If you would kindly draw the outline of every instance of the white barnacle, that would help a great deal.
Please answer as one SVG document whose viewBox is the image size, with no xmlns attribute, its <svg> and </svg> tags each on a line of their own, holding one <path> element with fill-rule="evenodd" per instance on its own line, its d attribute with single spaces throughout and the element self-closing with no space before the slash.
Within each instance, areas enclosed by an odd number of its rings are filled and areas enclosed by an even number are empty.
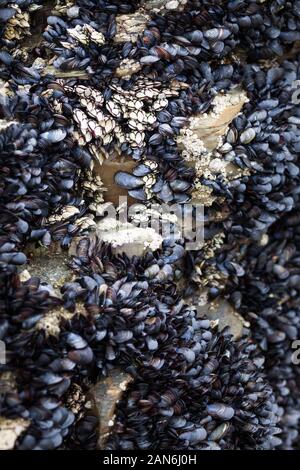
<svg viewBox="0 0 300 470">
<path fill-rule="evenodd" d="M 124 96 L 118 93 L 115 93 L 113 97 L 113 101 L 120 104 L 121 105 L 126 105 L 126 99 L 123 97 Z"/>
<path fill-rule="evenodd" d="M 158 166 L 157 162 L 149 160 L 146 160 L 145 159 L 144 164 L 150 168 L 150 169 L 155 170 L 159 167 Z"/>
<path fill-rule="evenodd" d="M 103 128 L 98 124 L 96 124 L 94 132 L 95 136 L 95 137 L 99 138 L 103 138 Z"/>
<path fill-rule="evenodd" d="M 73 28 L 68 28 L 67 31 L 70 37 L 80 44 L 87 45 L 90 41 L 99 45 L 104 45 L 105 41 L 104 35 L 100 32 L 96 31 L 94 28 L 87 24 L 83 24 L 85 25 L 77 25 Z"/>
<path fill-rule="evenodd" d="M 147 121 L 147 117 L 146 113 L 143 110 L 139 110 L 137 113 L 137 120 L 142 123 L 148 122 Z"/>
<path fill-rule="evenodd" d="M 103 138 L 103 145 L 107 145 L 111 143 L 113 139 L 113 135 L 110 133 L 106 135 Z"/>
<path fill-rule="evenodd" d="M 135 73 L 139 72 L 141 69 L 141 64 L 132 59 L 124 59 L 120 64 L 115 73 L 117 77 L 128 79 Z"/>
<path fill-rule="evenodd" d="M 131 129 L 136 130 L 143 130 L 143 126 L 141 129 L 140 127 L 141 125 L 136 121 L 132 119 L 131 118 L 128 122 L 128 125 Z"/>
<path fill-rule="evenodd" d="M 150 113 L 147 113 L 146 118 L 149 125 L 150 123 L 151 127 L 157 120 L 154 114 Z"/>
<path fill-rule="evenodd" d="M 165 108 L 168 104 L 168 100 L 164 98 L 162 99 L 160 99 L 154 102 L 152 106 L 155 111 L 159 111 Z"/>
<path fill-rule="evenodd" d="M 12 3 L 9 8 L 14 8 L 15 12 L 13 16 L 7 20 L 4 30 L 4 38 L 8 40 L 16 40 L 20 39 L 26 35 L 30 35 L 30 31 L 29 14 L 28 12 L 22 11 L 18 5 Z"/>
<path fill-rule="evenodd" d="M 113 119 L 106 117 L 105 116 L 104 122 L 105 128 L 105 132 L 108 133 L 112 132 L 115 127 L 115 121 Z"/>
<path fill-rule="evenodd" d="M 134 139 L 137 145 L 139 146 L 143 145 L 144 140 L 145 138 L 145 134 L 142 132 L 136 132 L 134 136 Z"/>
<path fill-rule="evenodd" d="M 91 88 L 90 87 L 86 87 L 82 85 L 77 85 L 74 89 L 75 92 L 80 95 L 84 95 L 85 98 L 89 98 L 91 96 L 92 92 Z M 73 91 L 72 88 L 73 87 L 68 87 L 69 91 Z"/>
<path fill-rule="evenodd" d="M 89 29 L 90 38 L 91 42 L 93 42 L 99 45 L 103 45 L 105 43 L 105 39 L 103 34 L 102 33 L 97 31 L 90 26 L 88 25 L 85 26 Z"/>
<path fill-rule="evenodd" d="M 49 217 L 48 220 L 48 221 L 50 224 L 63 221 L 66 220 L 79 213 L 80 211 L 77 207 L 73 206 L 65 206 L 63 210 L 60 214 L 55 214 Z"/>
<path fill-rule="evenodd" d="M 69 35 L 69 36 L 77 42 L 84 45 L 88 44 L 88 38 L 85 33 L 84 34 L 83 28 L 81 25 L 77 25 L 73 28 L 68 28 L 67 31 Z"/>
<path fill-rule="evenodd" d="M 145 187 L 148 188 L 152 187 L 155 183 L 156 181 L 156 177 L 154 175 L 150 174 L 151 175 L 147 175 L 143 177 L 143 180 L 145 184 Z"/>
<path fill-rule="evenodd" d="M 104 101 L 104 98 L 102 94 L 99 90 L 93 89 L 92 88 L 92 92 L 91 96 L 92 98 L 95 102 L 97 106 L 99 106 L 103 105 Z"/>
<path fill-rule="evenodd" d="M 121 117 L 122 113 L 120 106 L 112 100 L 108 100 L 105 105 L 107 110 L 108 110 L 112 116 L 116 117 L 117 118 Z"/>
</svg>

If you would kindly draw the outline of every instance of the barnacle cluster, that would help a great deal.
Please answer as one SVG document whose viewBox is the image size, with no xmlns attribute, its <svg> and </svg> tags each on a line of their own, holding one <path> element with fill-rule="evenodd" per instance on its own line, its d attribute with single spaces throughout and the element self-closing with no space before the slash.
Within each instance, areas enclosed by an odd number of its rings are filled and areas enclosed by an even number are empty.
<svg viewBox="0 0 300 470">
<path fill-rule="evenodd" d="M 299 449 L 300 403 L 300 375 L 292 344 L 300 337 L 299 285 L 300 277 L 300 163 L 300 122 L 299 77 L 300 1 L 221 0 L 77 0 L 67 1 L 0 0 L 0 341 L 5 347 L 5 361 L 0 360 L 0 448 L 33 449 L 131 449 Z M 144 221 L 155 212 L 150 204 L 190 203 L 191 220 L 196 223 L 193 203 L 204 203 L 204 243 L 199 247 L 188 250 L 186 233 L 178 232 L 178 219 L 160 214 L 161 223 L 173 223 L 169 236 L 144 241 L 141 253 L 136 246 L 126 253 L 127 247 L 136 243 L 131 222 Z M 120 369 L 123 382 L 104 436 L 92 390 Z M 128 224 L 113 223 L 106 212 L 112 205 L 109 197 L 120 188 L 144 207 Z M 64 250 L 67 275 L 57 284 L 41 272 L 34 274 L 33 254 L 43 250 L 52 257 L 57 249 Z M 209 311 L 219 300 L 229 304 L 242 324 L 241 333 L 233 336 L 230 328 L 220 329 L 216 310 L 211 320 Z M 113 163 L 112 187 L 103 184 Z"/>
<path fill-rule="evenodd" d="M 1 38 L 0 42 L 1 46 L 5 46 L 12 50 L 17 44 L 17 43 L 27 35 L 30 35 L 30 13 L 40 7 L 40 1 L 35 2 L 31 0 L 18 0 L 16 1 L 2 1 L 0 5 L 0 12 Z"/>
</svg>

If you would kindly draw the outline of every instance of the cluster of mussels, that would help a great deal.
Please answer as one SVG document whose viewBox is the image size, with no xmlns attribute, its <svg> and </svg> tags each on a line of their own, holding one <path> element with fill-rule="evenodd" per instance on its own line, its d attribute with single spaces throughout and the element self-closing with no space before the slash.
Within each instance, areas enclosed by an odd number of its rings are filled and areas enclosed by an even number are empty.
<svg viewBox="0 0 300 470">
<path fill-rule="evenodd" d="M 75 421 L 75 415 L 62 404 L 73 383 L 83 383 L 106 374 L 117 365 L 134 377 L 134 383 L 119 406 L 112 435 L 107 447 L 123 449 L 184 448 L 188 449 L 249 448 L 272 448 L 279 430 L 276 426 L 279 416 L 274 394 L 264 375 L 261 358 L 254 343 L 248 337 L 234 343 L 227 332 L 218 333 L 208 319 L 197 318 L 195 309 L 184 304 L 174 282 L 175 265 L 169 260 L 176 251 L 176 243 L 165 243 L 161 251 L 130 259 L 125 255 L 114 256 L 108 246 L 91 237 L 81 239 L 77 248 L 78 255 L 70 262 L 76 276 L 74 281 L 66 283 L 62 288 L 63 300 L 53 299 L 48 287 L 40 284 L 38 279 L 31 278 L 21 286 L 17 279 L 1 292 L 1 307 L 4 312 L 1 326 L 10 355 L 9 369 L 17 373 L 17 389 L 6 394 L 2 402 L 2 413 L 7 417 L 21 416 L 30 421 L 30 425 L 19 441 L 19 449 L 47 449 L 59 446 Z M 48 311 L 59 303 L 75 314 L 61 326 L 58 336 L 48 335 L 38 324 L 47 320 Z M 96 431 L 87 427 L 83 446 Z M 79 313 L 80 304 L 84 304 L 84 312 Z"/>
<path fill-rule="evenodd" d="M 19 449 L 96 448 L 99 444 L 99 414 L 93 411 L 88 399 L 91 387 L 119 368 L 132 378 L 117 405 L 104 446 L 108 449 L 299 449 L 300 403 L 300 376 L 291 345 L 300 337 L 300 306 L 298 301 L 300 280 L 300 143 L 299 55 L 297 49 L 300 36 L 300 1 L 275 0 L 265 2 L 258 0 L 72 0 L 66 1 L 0 0 L 0 346 L 5 345 L 6 356 L 0 365 L 0 448 L 3 423 L 16 423 L 15 438 L 10 446 Z M 204 247 L 186 251 L 186 239 L 171 236 L 163 240 L 161 249 L 138 256 L 117 254 L 94 233 L 99 215 L 103 215 L 105 165 L 106 161 L 134 161 L 132 172 L 120 170 L 114 175 L 114 182 L 143 204 L 196 202 L 201 194 L 211 199 L 204 212 Z M 240 113 L 231 121 L 216 147 L 208 150 L 199 137 L 181 148 L 182 135 L 194 135 L 190 128 L 193 117 L 206 116 L 216 111 L 216 101 L 242 89 L 247 97 Z M 26 253 L 41 244 L 50 248 L 58 242 L 67 251 L 75 237 L 76 255 L 68 261 L 70 277 L 61 287 L 60 292 L 42 278 L 31 276 Z M 226 299 L 248 326 L 239 337 L 233 337 L 228 328 L 221 330 L 196 308 L 199 297 L 209 304 L 219 298 Z"/>
</svg>

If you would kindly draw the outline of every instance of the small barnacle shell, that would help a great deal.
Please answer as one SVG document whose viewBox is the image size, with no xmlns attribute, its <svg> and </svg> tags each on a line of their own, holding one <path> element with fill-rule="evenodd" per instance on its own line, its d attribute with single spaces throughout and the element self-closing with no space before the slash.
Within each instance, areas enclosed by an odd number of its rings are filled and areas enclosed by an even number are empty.
<svg viewBox="0 0 300 470">
<path fill-rule="evenodd" d="M 99 45 L 103 45 L 105 43 L 105 39 L 102 33 L 95 30 L 94 28 L 87 24 L 81 25 L 77 24 L 74 28 L 68 28 L 67 31 L 71 38 L 72 38 L 76 41 L 81 44 L 86 45 L 90 42 L 93 42 Z"/>
<path fill-rule="evenodd" d="M 103 138 L 103 129 L 100 125 L 96 125 L 95 128 L 94 133 L 95 137 L 99 138 Z"/>
<path fill-rule="evenodd" d="M 143 132 L 138 131 L 134 132 L 135 131 L 128 133 L 128 138 L 132 144 L 133 145 L 139 147 L 143 146 L 144 145 L 145 135 Z"/>
<path fill-rule="evenodd" d="M 152 187 L 155 184 L 156 180 L 156 179 L 154 175 L 150 174 L 151 175 L 147 175 L 143 177 L 143 180 L 145 184 L 145 187 L 148 188 Z"/>
<path fill-rule="evenodd" d="M 104 120 L 104 128 L 106 133 L 108 134 L 112 132 L 114 130 L 115 126 L 115 121 L 112 119 L 108 117 L 105 117 Z"/>
<path fill-rule="evenodd" d="M 75 92 L 79 95 L 84 95 L 85 98 L 90 98 L 92 94 L 92 89 L 89 87 L 88 87 L 81 85 L 76 85 L 74 89 Z M 66 89 L 72 92 L 73 91 L 72 87 L 66 87 Z"/>
<path fill-rule="evenodd" d="M 84 112 L 80 109 L 79 108 L 75 108 L 73 112 L 73 115 L 74 119 L 81 127 L 86 128 L 88 127 L 87 121 L 88 121 L 86 116 Z"/>
<path fill-rule="evenodd" d="M 50 224 L 63 221 L 68 219 L 79 213 L 80 211 L 77 207 L 73 206 L 65 206 L 64 210 L 59 214 L 55 214 L 49 217 L 48 220 L 48 221 Z"/>
<path fill-rule="evenodd" d="M 86 107 L 86 110 L 90 116 L 96 119 L 98 118 L 98 111 L 94 104 L 95 103 L 91 100 L 88 100 L 84 98 L 83 97 L 80 101 L 80 102 L 85 109 Z"/>
<path fill-rule="evenodd" d="M 90 40 L 95 43 L 99 45 L 103 45 L 105 43 L 105 39 L 103 34 L 102 33 L 95 30 L 89 25 L 85 25 L 88 29 L 90 36 Z"/>
<path fill-rule="evenodd" d="M 67 31 L 70 37 L 76 40 L 77 42 L 82 44 L 85 45 L 88 43 L 88 39 L 86 35 L 84 34 L 82 26 L 78 25 L 77 25 L 73 28 L 68 28 Z"/>
<path fill-rule="evenodd" d="M 154 114 L 150 113 L 147 113 L 146 116 L 147 123 L 150 125 L 153 125 L 157 120 Z"/>
<path fill-rule="evenodd" d="M 140 131 L 143 131 L 144 129 L 143 123 L 142 125 L 141 123 L 131 119 L 128 121 L 128 126 L 132 129 Z"/>
<path fill-rule="evenodd" d="M 145 160 L 144 163 L 146 165 L 152 170 L 154 171 L 155 170 L 158 168 L 158 163 L 154 161 L 150 160 Z"/>
<path fill-rule="evenodd" d="M 159 111 L 165 108 L 168 104 L 168 100 L 164 98 L 160 99 L 159 99 L 153 103 L 152 107 L 155 111 Z"/>
<path fill-rule="evenodd" d="M 107 145 L 111 143 L 113 139 L 113 135 L 109 133 L 110 134 L 106 134 L 103 138 L 103 145 Z"/>
<path fill-rule="evenodd" d="M 95 102 L 97 106 L 99 106 L 103 105 L 104 101 L 104 98 L 102 94 L 99 90 L 93 89 L 92 90 L 92 94 L 91 96 Z"/>
<path fill-rule="evenodd" d="M 144 105 L 142 101 L 134 99 L 132 100 L 127 103 L 128 107 L 133 109 L 138 110 L 142 109 Z"/>
<path fill-rule="evenodd" d="M 115 101 L 111 100 L 108 100 L 105 105 L 107 110 L 112 114 L 112 116 L 116 117 L 117 118 L 121 117 L 122 113 L 121 109 Z"/>
<path fill-rule="evenodd" d="M 126 79 L 130 78 L 132 75 L 140 71 L 142 67 L 140 63 L 132 59 L 124 59 L 116 70 L 115 75 L 118 77 Z"/>
</svg>

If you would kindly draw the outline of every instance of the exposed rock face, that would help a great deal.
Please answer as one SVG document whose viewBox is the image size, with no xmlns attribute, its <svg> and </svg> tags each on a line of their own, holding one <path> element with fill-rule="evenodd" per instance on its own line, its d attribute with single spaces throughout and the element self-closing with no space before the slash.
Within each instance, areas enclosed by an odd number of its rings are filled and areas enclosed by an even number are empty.
<svg viewBox="0 0 300 470">
<path fill-rule="evenodd" d="M 230 332 L 235 340 L 242 336 L 243 328 L 251 325 L 244 320 L 232 307 L 225 299 L 219 298 L 215 300 L 211 301 L 204 300 L 203 304 L 201 303 L 201 294 L 199 297 L 199 303 L 197 308 L 199 316 L 206 316 L 217 324 L 220 332 L 221 331 L 228 326 Z"/>
<path fill-rule="evenodd" d="M 111 431 L 114 425 L 116 405 L 120 400 L 123 394 L 132 380 L 131 376 L 115 368 L 108 377 L 98 382 L 91 390 L 91 395 L 92 395 L 98 410 L 100 422 L 98 448 L 104 450 Z"/>
<path fill-rule="evenodd" d="M 30 422 L 22 419 L 6 419 L 0 417 L 0 450 L 12 450 L 14 447 L 16 441 L 20 434 L 29 426 Z"/>
</svg>

